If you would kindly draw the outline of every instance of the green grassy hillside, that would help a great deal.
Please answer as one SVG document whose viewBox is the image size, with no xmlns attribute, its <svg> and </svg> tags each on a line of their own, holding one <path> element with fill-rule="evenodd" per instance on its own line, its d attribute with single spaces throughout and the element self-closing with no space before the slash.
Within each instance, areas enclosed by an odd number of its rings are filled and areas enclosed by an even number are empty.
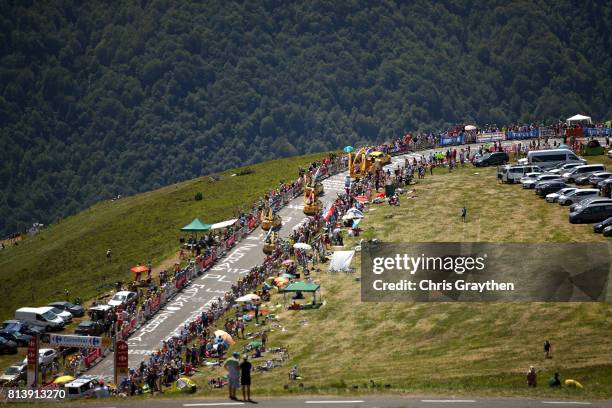
<svg viewBox="0 0 612 408">
<path fill-rule="evenodd" d="M 359 254 L 355 258 L 357 274 L 326 274 L 327 265 L 322 265 L 313 279 L 321 284 L 325 305 L 318 310 L 281 312 L 273 306 L 284 301 L 279 294 L 267 306 L 279 314 L 279 322 L 285 330 L 270 333 L 270 346 L 287 346 L 292 360 L 284 367 L 254 377 L 257 394 L 345 394 L 386 392 L 443 395 L 481 395 L 576 398 L 609 398 L 612 394 L 612 309 L 609 303 L 540 303 L 536 302 L 494 303 L 360 303 Z M 602 241 L 606 238 L 592 232 L 592 225 L 570 225 L 567 220 L 567 207 L 547 203 L 535 196 L 533 190 L 523 190 L 520 186 L 498 184 L 495 179 L 495 169 L 467 167 L 450 173 L 441 168 L 415 186 L 418 198 L 402 201 L 400 208 L 385 204 L 371 205 L 362 225 L 364 230 L 363 238 L 376 238 L 389 242 L 445 242 L 449 241 L 526 242 Z M 563 379 L 575 378 L 585 386 L 584 390 L 569 389 L 553 390 L 548 388 L 547 381 L 557 369 Z M 531 364 L 539 370 L 539 386 L 535 389 L 527 389 L 525 375 Z M 297 364 L 303 377 L 301 381 L 289 382 L 286 375 L 292 364 Z M 545 338 L 553 344 L 553 359 L 545 359 L 542 349 Z M 458 211 L 464 204 L 468 209 L 468 222 L 463 224 Z M 607 158 L 599 157 L 594 160 L 609 163 Z M 357 239 L 351 239 L 346 245 L 353 246 Z M 212 375 L 205 371 L 202 382 Z M 251 324 L 246 331 L 259 330 Z M 242 343 L 234 347 L 240 351 Z"/>
<path fill-rule="evenodd" d="M 280 180 L 288 181 L 297 177 L 297 167 L 323 157 L 322 153 L 272 161 L 251 166 L 253 173 L 242 176 L 230 177 L 240 169 L 225 172 L 221 181 L 213 181 L 207 176 L 115 201 L 105 201 L 45 229 L 36 236 L 25 240 L 19 245 L 0 252 L 0 278 L 2 285 L 0 296 L 0 319 L 12 317 L 15 309 L 19 307 L 40 305 L 50 301 L 63 298 L 65 289 L 70 290 L 72 299 L 75 295 L 87 299 L 101 292 L 113 282 L 130 278 L 129 268 L 137 262 L 147 262 L 150 258 L 155 264 L 175 253 L 178 247 L 179 228 L 191 221 L 196 216 L 208 223 L 217 222 L 236 216 L 239 210 L 256 201 L 268 190 L 277 186 Z M 107 248 L 111 248 L 113 253 L 113 263 L 108 263 L 105 256 Z M 196 192 L 203 192 L 203 201 L 194 201 Z"/>
</svg>

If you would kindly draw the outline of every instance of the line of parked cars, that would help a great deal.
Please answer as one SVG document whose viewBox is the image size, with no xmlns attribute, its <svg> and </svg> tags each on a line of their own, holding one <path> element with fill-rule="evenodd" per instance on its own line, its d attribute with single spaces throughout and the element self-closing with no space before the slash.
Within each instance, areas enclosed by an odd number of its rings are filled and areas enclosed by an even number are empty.
<svg viewBox="0 0 612 408">
<path fill-rule="evenodd" d="M 612 172 L 607 171 L 604 164 L 585 164 L 583 159 L 567 152 L 557 152 L 563 149 L 556 149 L 547 151 L 538 151 L 537 160 L 530 160 L 526 163 L 514 165 L 508 165 L 498 168 L 498 179 L 505 183 L 520 183 L 524 189 L 533 189 L 539 197 L 544 198 L 547 202 L 569 207 L 569 223 L 595 223 L 594 231 L 605 236 L 612 236 L 612 198 L 610 193 L 612 189 Z M 592 188 L 582 188 L 587 185 Z"/>
</svg>

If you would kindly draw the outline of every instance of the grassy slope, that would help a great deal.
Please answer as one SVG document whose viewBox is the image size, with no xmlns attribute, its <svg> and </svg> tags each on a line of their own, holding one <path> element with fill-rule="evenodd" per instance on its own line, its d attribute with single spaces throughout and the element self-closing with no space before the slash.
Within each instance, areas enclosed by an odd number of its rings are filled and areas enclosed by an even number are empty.
<svg viewBox="0 0 612 408">
<path fill-rule="evenodd" d="M 255 172 L 246 176 L 229 177 L 235 170 L 227 171 L 223 180 L 214 183 L 207 176 L 112 202 L 102 202 L 76 215 L 63 220 L 17 246 L 0 253 L 0 279 L 2 283 L 0 294 L 0 319 L 11 318 L 16 307 L 41 305 L 53 300 L 62 299 L 66 288 L 71 291 L 71 298 L 78 296 L 84 299 L 92 297 L 103 291 L 110 283 L 131 278 L 129 268 L 137 262 L 146 262 L 150 259 L 156 264 L 174 253 L 178 247 L 179 228 L 198 216 L 205 222 L 218 222 L 236 215 L 240 208 L 257 200 L 266 191 L 277 186 L 279 181 L 292 179 L 297 176 L 297 167 L 323 157 L 322 153 L 277 160 L 250 166 Z M 113 250 L 113 263 L 107 263 L 105 256 L 107 247 Z M 203 192 L 204 199 L 198 202 L 193 199 L 196 192 Z"/>
<path fill-rule="evenodd" d="M 352 275 L 319 273 L 315 278 L 322 286 L 326 305 L 319 310 L 280 313 L 281 321 L 288 331 L 272 333 L 270 344 L 288 346 L 294 364 L 298 364 L 304 377 L 302 389 L 294 383 L 285 388 L 289 366 L 256 376 L 254 380 L 258 393 L 281 394 L 296 392 L 321 393 L 345 393 L 385 391 L 452 395 L 466 393 L 498 395 L 602 398 L 612 396 L 611 309 L 609 303 L 360 303 L 360 282 Z M 403 200 L 401 207 L 373 206 L 363 223 L 366 238 L 377 237 L 386 241 L 512 241 L 516 242 L 567 241 L 602 241 L 604 237 L 592 233 L 590 225 L 570 225 L 567 220 L 567 209 L 547 203 L 519 187 L 495 183 L 494 169 L 475 169 L 471 166 L 450 174 L 443 169 L 416 186 L 419 196 L 416 200 Z M 586 386 L 582 392 L 567 389 L 552 391 L 545 383 L 555 370 L 559 370 L 563 378 L 576 378 Z M 530 364 L 541 369 L 537 390 L 526 389 L 525 374 Z M 547 337 L 552 342 L 554 359 L 543 359 L 542 344 Z M 460 222 L 459 209 L 464 203 L 468 208 L 469 223 Z"/>
</svg>

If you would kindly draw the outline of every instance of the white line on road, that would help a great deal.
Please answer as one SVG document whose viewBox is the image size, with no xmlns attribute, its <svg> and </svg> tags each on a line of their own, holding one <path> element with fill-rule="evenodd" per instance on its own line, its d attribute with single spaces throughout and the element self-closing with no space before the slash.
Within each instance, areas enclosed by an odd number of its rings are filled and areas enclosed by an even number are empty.
<svg viewBox="0 0 612 408">
<path fill-rule="evenodd" d="M 569 401 L 542 401 L 543 404 L 564 404 L 583 405 L 591 405 L 591 403 L 589 402 Z"/>
<path fill-rule="evenodd" d="M 187 407 L 206 406 L 227 406 L 240 405 L 244 405 L 244 403 L 242 402 L 221 402 L 219 403 L 195 403 L 183 404 L 183 407 Z"/>
<path fill-rule="evenodd" d="M 473 400 L 455 400 L 457 399 L 447 400 L 440 399 L 436 400 L 421 400 L 421 402 L 428 403 L 474 403 L 477 401 Z"/>
<path fill-rule="evenodd" d="M 305 401 L 306 404 L 333 404 L 354 403 L 362 403 L 365 401 L 363 400 L 329 400 L 325 401 L 321 400 L 316 400 L 318 401 Z"/>
</svg>

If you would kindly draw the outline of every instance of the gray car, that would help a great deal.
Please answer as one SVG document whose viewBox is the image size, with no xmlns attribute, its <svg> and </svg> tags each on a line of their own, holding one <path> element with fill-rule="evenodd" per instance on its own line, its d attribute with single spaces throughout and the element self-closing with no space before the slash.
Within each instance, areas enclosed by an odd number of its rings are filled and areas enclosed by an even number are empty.
<svg viewBox="0 0 612 408">
<path fill-rule="evenodd" d="M 558 204 L 564 206 L 568 206 L 585 198 L 592 197 L 596 197 L 599 192 L 597 189 L 579 189 L 575 191 L 558 197 Z"/>
<path fill-rule="evenodd" d="M 608 203 L 612 204 L 612 199 L 607 198 L 598 196 L 593 196 L 595 197 L 588 197 L 581 200 L 570 205 L 569 209 L 571 213 L 572 212 L 577 211 L 582 208 L 589 205 L 597 203 Z"/>
</svg>

